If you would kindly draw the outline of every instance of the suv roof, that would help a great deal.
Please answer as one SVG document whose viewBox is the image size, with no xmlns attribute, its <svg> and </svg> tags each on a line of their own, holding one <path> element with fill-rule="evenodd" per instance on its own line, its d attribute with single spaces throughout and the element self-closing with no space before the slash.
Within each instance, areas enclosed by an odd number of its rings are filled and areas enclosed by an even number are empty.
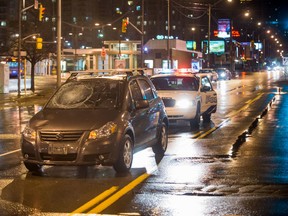
<svg viewBox="0 0 288 216">
<path fill-rule="evenodd" d="M 70 77 L 66 80 L 69 80 L 74 79 L 72 80 L 79 79 L 84 79 L 96 77 L 103 77 L 107 78 L 107 77 L 111 78 L 120 79 L 127 79 L 132 76 L 140 75 L 144 75 L 144 70 L 142 69 L 108 69 L 106 70 L 95 70 L 77 71 L 70 71 Z"/>
</svg>

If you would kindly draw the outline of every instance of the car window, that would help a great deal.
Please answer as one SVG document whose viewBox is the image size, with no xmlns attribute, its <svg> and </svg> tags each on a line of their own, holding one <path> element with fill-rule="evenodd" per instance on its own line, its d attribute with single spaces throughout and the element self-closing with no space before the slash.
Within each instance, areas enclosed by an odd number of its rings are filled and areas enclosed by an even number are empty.
<svg viewBox="0 0 288 216">
<path fill-rule="evenodd" d="M 208 77 L 204 77 L 201 79 L 202 89 L 204 87 L 206 91 L 211 91 L 212 89 L 212 87 Z"/>
<path fill-rule="evenodd" d="M 107 79 L 100 79 L 98 80 L 83 80 L 75 82 L 68 82 L 62 85 L 56 93 L 52 97 L 47 104 L 46 108 L 75 109 L 73 108 L 114 108 L 118 106 L 120 90 L 119 81 L 115 80 Z"/>
<path fill-rule="evenodd" d="M 142 95 L 141 90 L 136 80 L 132 80 L 130 83 L 130 88 L 132 96 L 132 98 L 134 101 L 143 100 L 143 96 Z"/>
<path fill-rule="evenodd" d="M 150 101 L 150 100 L 154 99 L 154 95 L 152 89 L 150 85 L 147 81 L 143 79 L 139 79 L 138 82 L 139 80 L 139 84 L 141 88 L 142 90 L 143 88 L 144 94 L 144 99 L 146 99 Z"/>
<path fill-rule="evenodd" d="M 211 71 L 207 70 L 200 69 L 199 72 L 200 73 L 209 73 Z"/>
<path fill-rule="evenodd" d="M 197 91 L 199 87 L 198 83 L 196 78 L 192 77 L 182 77 L 174 76 L 170 76 L 168 77 L 156 77 L 151 79 L 154 85 L 157 90 L 174 90 Z"/>
</svg>

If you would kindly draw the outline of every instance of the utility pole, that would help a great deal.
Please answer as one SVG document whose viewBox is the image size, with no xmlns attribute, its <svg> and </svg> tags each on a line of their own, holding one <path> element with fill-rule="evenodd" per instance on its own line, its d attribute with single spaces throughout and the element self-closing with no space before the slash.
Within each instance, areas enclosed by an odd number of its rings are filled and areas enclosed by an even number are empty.
<svg viewBox="0 0 288 216">
<path fill-rule="evenodd" d="M 234 20 L 230 19 L 230 38 L 229 42 L 230 56 L 230 69 L 233 74 L 235 71 L 235 51 L 233 45 L 233 21 Z"/>
<path fill-rule="evenodd" d="M 35 8 L 33 9 L 38 9 L 38 0 L 34 0 L 34 4 L 27 7 L 25 7 L 25 2 L 26 1 L 20 0 L 19 1 L 18 19 L 18 30 L 19 34 L 18 39 L 18 54 L 17 52 L 18 60 L 18 96 L 22 95 L 21 94 L 21 52 L 22 34 L 22 12 L 23 12 L 33 7 Z M 24 7 L 22 10 L 23 5 Z"/>
<path fill-rule="evenodd" d="M 144 42 L 144 0 L 142 0 L 142 8 L 141 6 L 142 10 L 142 17 L 141 32 L 142 32 L 141 35 L 141 67 L 144 68 L 144 60 L 143 56 Z"/>
<path fill-rule="evenodd" d="M 207 67 L 210 67 L 210 48 L 211 32 L 211 4 L 209 4 L 208 7 L 208 37 L 207 52 Z"/>
<path fill-rule="evenodd" d="M 127 22 L 130 24 L 128 25 L 130 25 L 138 32 L 141 34 L 141 65 L 142 69 L 144 67 L 143 64 L 143 56 L 144 36 L 143 23 L 144 19 L 142 18 L 143 19 L 142 22 L 142 27 L 140 31 L 132 22 L 131 22 L 128 17 L 125 19 L 130 21 Z M 120 41 L 119 43 L 119 55 L 120 53 Z M 143 2 L 145 0 L 142 0 L 142 4 Z M 143 17 L 143 14 L 142 15 Z"/>
<path fill-rule="evenodd" d="M 60 87 L 61 83 L 61 36 L 62 38 L 61 33 L 61 0 L 58 0 L 58 4 L 57 21 L 57 87 Z"/>
<path fill-rule="evenodd" d="M 167 7 L 167 26 L 168 24 L 167 29 L 167 65 L 168 69 L 172 68 L 170 66 L 171 55 L 170 57 L 170 39 L 169 41 L 170 35 L 170 0 L 168 0 L 167 3 L 168 4 Z"/>
</svg>

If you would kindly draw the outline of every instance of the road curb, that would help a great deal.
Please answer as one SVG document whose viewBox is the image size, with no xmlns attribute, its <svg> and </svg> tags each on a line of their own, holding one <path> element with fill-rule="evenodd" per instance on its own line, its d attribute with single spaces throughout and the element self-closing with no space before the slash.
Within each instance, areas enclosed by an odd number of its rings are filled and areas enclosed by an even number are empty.
<svg viewBox="0 0 288 216">
<path fill-rule="evenodd" d="M 257 127 L 259 123 L 259 120 L 266 116 L 269 110 L 269 108 L 271 108 L 276 99 L 275 95 L 270 102 L 268 104 L 265 109 L 261 112 L 260 116 L 255 118 L 255 119 L 250 125 L 247 130 L 246 130 L 241 134 L 238 137 L 232 146 L 232 148 L 231 153 L 232 151 L 231 157 L 233 158 L 237 157 L 238 150 L 239 150 L 242 145 L 246 142 L 246 138 L 252 134 L 252 133 Z"/>
</svg>

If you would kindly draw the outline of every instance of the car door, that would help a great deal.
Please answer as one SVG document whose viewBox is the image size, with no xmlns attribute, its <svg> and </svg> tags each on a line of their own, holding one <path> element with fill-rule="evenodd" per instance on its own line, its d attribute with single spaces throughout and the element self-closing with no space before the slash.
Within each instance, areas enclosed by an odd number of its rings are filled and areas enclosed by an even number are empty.
<svg viewBox="0 0 288 216">
<path fill-rule="evenodd" d="M 149 108 L 147 114 L 147 123 L 148 129 L 147 127 L 148 133 L 146 141 L 148 142 L 156 138 L 157 136 L 157 127 L 159 123 L 160 109 L 159 102 L 157 99 L 157 97 L 153 92 L 151 85 L 144 79 L 139 79 L 138 81 L 142 91 L 143 91 L 144 99 L 149 101 Z"/>
<path fill-rule="evenodd" d="M 131 123 L 134 129 L 135 137 L 135 145 L 140 145 L 148 142 L 151 141 L 154 136 L 156 136 L 155 120 L 157 113 L 157 111 L 155 114 L 153 99 L 153 93 L 151 88 L 148 82 L 139 78 L 138 83 L 136 79 L 131 81 L 129 86 L 130 88 L 131 97 L 134 104 L 138 101 L 144 100 L 148 100 L 149 102 L 149 106 L 144 108 L 136 109 L 135 105 L 131 114 Z"/>
<path fill-rule="evenodd" d="M 209 108 L 217 105 L 217 95 L 213 88 L 209 79 L 207 76 L 203 76 L 200 81 L 201 83 L 200 89 L 202 102 L 201 105 L 201 113 L 202 113 L 209 109 Z"/>
</svg>

